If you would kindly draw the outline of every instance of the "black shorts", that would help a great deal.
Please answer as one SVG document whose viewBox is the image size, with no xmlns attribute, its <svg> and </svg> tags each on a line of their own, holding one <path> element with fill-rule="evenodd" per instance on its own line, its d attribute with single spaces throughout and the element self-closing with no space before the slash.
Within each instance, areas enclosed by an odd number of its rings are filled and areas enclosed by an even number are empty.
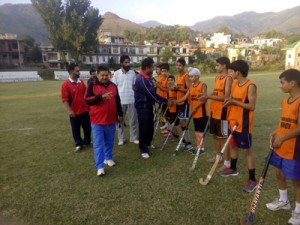
<svg viewBox="0 0 300 225">
<path fill-rule="evenodd" d="M 210 133 L 216 136 L 221 138 L 225 138 L 228 137 L 228 122 L 227 120 L 223 120 L 215 119 L 211 117 L 210 120 Z"/>
<path fill-rule="evenodd" d="M 177 116 L 177 112 L 170 112 L 166 113 L 168 114 L 168 122 L 171 124 L 175 121 L 175 126 L 178 126 L 179 124 L 179 118 L 176 118 Z M 174 120 L 176 119 L 176 121 Z"/>
<path fill-rule="evenodd" d="M 208 121 L 208 117 L 206 115 L 205 117 L 195 118 L 193 118 L 195 132 L 204 132 L 206 125 Z"/>
</svg>

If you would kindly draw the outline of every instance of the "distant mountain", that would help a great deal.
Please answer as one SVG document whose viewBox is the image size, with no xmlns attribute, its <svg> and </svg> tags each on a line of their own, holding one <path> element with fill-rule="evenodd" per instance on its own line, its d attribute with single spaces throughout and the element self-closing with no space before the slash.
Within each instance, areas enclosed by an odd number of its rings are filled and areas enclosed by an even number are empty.
<svg viewBox="0 0 300 225">
<path fill-rule="evenodd" d="M 106 12 L 103 16 L 103 22 L 100 27 L 100 30 L 109 30 L 115 35 L 119 35 L 119 36 L 123 35 L 124 30 L 128 30 L 140 32 L 144 33 L 146 30 L 146 28 L 138 24 L 125 19 L 121 18 L 115 14 L 114 14 L 110 12 Z"/>
<path fill-rule="evenodd" d="M 300 33 L 300 6 L 299 6 L 276 13 L 272 12 L 262 13 L 257 13 L 252 11 L 246 12 L 232 16 L 221 16 L 213 18 L 213 19 L 200 22 L 197 23 L 193 26 L 191 28 L 198 31 L 209 32 L 213 32 L 217 31 L 220 26 L 225 26 L 235 33 L 241 33 L 247 35 L 252 36 L 259 33 L 266 32 L 273 29 L 279 32 L 286 33 Z"/>
<path fill-rule="evenodd" d="M 154 20 L 150 20 L 152 21 L 148 21 L 143 23 L 138 24 L 146 28 L 152 28 L 160 26 L 165 26 L 165 25 L 161 23 Z"/>
<path fill-rule="evenodd" d="M 40 17 L 31 4 L 5 4 L 0 6 L 0 33 L 11 33 L 19 35 L 22 34 L 27 34 L 34 38 L 35 40 L 43 45 L 49 44 L 48 35 Z"/>
<path fill-rule="evenodd" d="M 219 16 L 212 19 L 197 23 L 193 26 L 191 28 L 198 31 L 207 32 L 216 32 L 221 26 L 225 26 L 235 33 L 241 33 L 245 35 L 252 36 L 256 34 L 266 32 L 273 29 L 280 32 L 288 34 L 296 33 L 300 33 L 300 6 L 299 6 L 276 13 L 271 12 L 263 13 L 257 13 L 252 11 L 248 12 L 244 12 L 233 16 Z M 44 26 L 38 14 L 32 6 L 31 4 L 5 4 L 0 6 L 0 33 L 28 34 L 34 38 L 35 40 L 43 45 L 49 44 L 48 35 Z M 113 13 L 107 12 L 102 16 L 103 22 L 99 29 L 111 31 L 113 35 L 123 35 L 124 30 L 132 30 L 144 33 L 148 27 L 161 26 L 162 24 L 156 21 L 149 21 L 142 24 L 138 24 L 128 20 L 121 18 Z"/>
</svg>

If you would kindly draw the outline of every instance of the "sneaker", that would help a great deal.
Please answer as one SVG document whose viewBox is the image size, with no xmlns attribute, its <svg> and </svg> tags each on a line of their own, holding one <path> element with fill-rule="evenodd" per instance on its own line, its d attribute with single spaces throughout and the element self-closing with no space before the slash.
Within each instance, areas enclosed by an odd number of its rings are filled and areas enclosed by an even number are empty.
<svg viewBox="0 0 300 225">
<path fill-rule="evenodd" d="M 105 175 L 104 168 L 101 168 L 97 170 L 97 176 L 104 176 Z"/>
<path fill-rule="evenodd" d="M 159 128 L 162 130 L 163 130 L 167 128 L 167 123 L 164 124 L 164 125 Z"/>
<path fill-rule="evenodd" d="M 288 224 L 293 225 L 300 225 L 300 213 L 296 213 L 295 211 L 292 211 L 292 217 L 288 220 Z"/>
<path fill-rule="evenodd" d="M 213 163 L 211 164 L 215 163 L 216 159 L 216 157 L 215 157 L 208 159 L 208 162 Z M 218 163 L 221 163 L 223 159 L 222 157 L 221 157 Z"/>
<path fill-rule="evenodd" d="M 282 201 L 278 199 L 276 199 L 276 200 L 270 203 L 268 203 L 267 202 L 266 207 L 269 209 L 273 211 L 275 211 L 283 209 L 287 210 L 291 209 L 291 207 L 288 199 L 287 202 Z"/>
<path fill-rule="evenodd" d="M 225 170 L 229 169 L 229 167 L 228 167 L 224 165 L 218 169 L 219 174 L 220 173 L 224 171 Z"/>
<path fill-rule="evenodd" d="M 206 153 L 207 152 L 203 149 L 200 149 L 199 154 L 199 156 Z"/>
<path fill-rule="evenodd" d="M 104 160 L 104 164 L 105 164 L 111 167 L 115 166 L 117 164 L 112 160 Z"/>
<path fill-rule="evenodd" d="M 119 146 L 124 145 L 124 141 L 119 141 L 118 144 Z"/>
<path fill-rule="evenodd" d="M 152 143 L 149 147 L 149 148 L 154 149 L 156 148 Z"/>
<path fill-rule="evenodd" d="M 220 174 L 220 175 L 224 177 L 231 176 L 236 176 L 240 173 L 236 170 L 234 170 L 230 168 L 228 168 L 226 169 L 218 174 Z"/>
<path fill-rule="evenodd" d="M 190 143 L 186 143 L 184 147 L 185 152 L 186 151 L 190 151 L 189 150 L 193 149 L 193 147 Z"/>
<path fill-rule="evenodd" d="M 139 140 L 134 140 L 132 141 L 129 142 L 136 144 L 139 144 Z"/>
<path fill-rule="evenodd" d="M 147 159 L 151 156 L 147 153 L 142 153 L 141 156 L 146 159 Z"/>
<path fill-rule="evenodd" d="M 82 146 L 76 146 L 74 151 L 75 153 L 79 153 L 83 148 Z"/>
<path fill-rule="evenodd" d="M 249 180 L 246 181 L 246 185 L 243 187 L 243 191 L 246 192 L 250 193 L 251 192 L 255 190 L 257 186 L 257 182 L 249 179 Z"/>
</svg>

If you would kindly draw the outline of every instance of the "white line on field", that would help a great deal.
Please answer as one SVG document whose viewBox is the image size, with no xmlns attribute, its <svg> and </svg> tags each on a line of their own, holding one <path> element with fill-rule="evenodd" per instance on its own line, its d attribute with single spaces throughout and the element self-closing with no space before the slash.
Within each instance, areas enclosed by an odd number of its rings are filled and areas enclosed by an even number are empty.
<svg viewBox="0 0 300 225">
<path fill-rule="evenodd" d="M 266 108 L 262 109 L 254 110 L 259 112 L 262 111 L 270 111 L 281 110 L 281 108 Z"/>
<path fill-rule="evenodd" d="M 21 128 L 17 129 L 8 129 L 0 130 L 0 132 L 9 131 L 27 131 L 35 129 L 33 128 Z"/>
</svg>

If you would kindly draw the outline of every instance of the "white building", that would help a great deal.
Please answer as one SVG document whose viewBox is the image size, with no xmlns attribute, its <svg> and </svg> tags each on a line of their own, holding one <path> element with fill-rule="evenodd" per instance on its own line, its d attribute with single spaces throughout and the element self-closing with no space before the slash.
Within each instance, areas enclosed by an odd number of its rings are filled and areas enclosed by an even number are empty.
<svg viewBox="0 0 300 225">
<path fill-rule="evenodd" d="M 253 41 L 255 46 L 258 46 L 260 48 L 264 48 L 264 46 L 272 47 L 277 45 L 282 42 L 282 39 L 273 38 L 271 39 L 254 39 Z"/>
<path fill-rule="evenodd" d="M 214 33 L 214 34 L 210 39 L 210 41 L 206 41 L 206 47 L 210 47 L 212 45 L 215 47 L 213 48 L 217 48 L 220 46 L 218 45 L 225 44 L 230 44 L 231 42 L 231 35 L 226 35 L 222 32 L 223 33 Z"/>
<path fill-rule="evenodd" d="M 285 65 L 285 69 L 289 69 L 292 68 L 300 70 L 300 41 L 298 41 L 290 45 L 283 49 L 281 50 L 286 50 L 286 56 Z"/>
</svg>

